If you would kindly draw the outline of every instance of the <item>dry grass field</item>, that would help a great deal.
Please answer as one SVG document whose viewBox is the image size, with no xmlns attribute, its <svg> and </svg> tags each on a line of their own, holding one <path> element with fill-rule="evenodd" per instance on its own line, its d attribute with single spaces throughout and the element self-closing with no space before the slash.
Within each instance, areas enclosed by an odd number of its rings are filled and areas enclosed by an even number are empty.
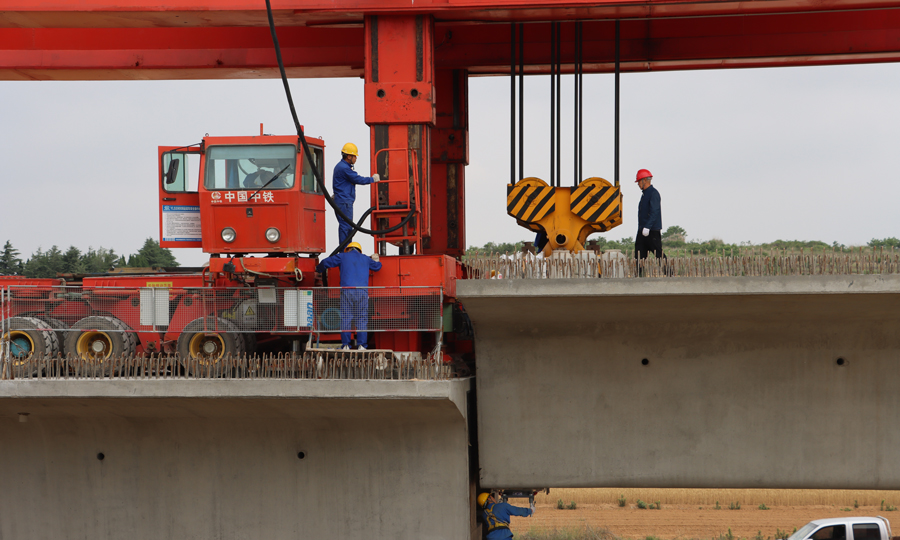
<svg viewBox="0 0 900 540">
<path fill-rule="evenodd" d="M 712 539 L 717 540 L 773 540 L 784 533 L 789 534 L 810 520 L 829 517 L 883 515 L 889 519 L 897 515 L 896 526 L 900 528 L 900 512 L 894 512 L 900 502 L 900 491 L 812 490 L 758 490 L 616 489 L 551 489 L 549 495 L 539 494 L 535 516 L 528 518 L 513 518 L 512 529 L 519 539 L 613 540 L 617 538 L 643 540 L 650 538 L 664 540 Z M 575 503 L 575 510 L 556 508 L 560 498 L 565 506 Z M 527 506 L 527 500 L 510 500 L 513 505 Z M 619 501 L 624 496 L 625 506 L 620 506 Z M 639 508 L 641 500 L 646 509 Z"/>
</svg>

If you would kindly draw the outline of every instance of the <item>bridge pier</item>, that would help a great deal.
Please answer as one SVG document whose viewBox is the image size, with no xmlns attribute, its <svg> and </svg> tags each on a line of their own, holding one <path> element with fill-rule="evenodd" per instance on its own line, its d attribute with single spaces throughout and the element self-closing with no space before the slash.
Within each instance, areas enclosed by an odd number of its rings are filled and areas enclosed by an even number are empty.
<svg viewBox="0 0 900 540">
<path fill-rule="evenodd" d="M 0 485 L 4 486 L 0 509 L 0 538 L 126 538 L 143 539 L 200 538 L 234 539 L 361 538 L 469 538 L 473 524 L 467 419 L 470 379 L 447 381 L 171 381 L 0 381 Z"/>
</svg>

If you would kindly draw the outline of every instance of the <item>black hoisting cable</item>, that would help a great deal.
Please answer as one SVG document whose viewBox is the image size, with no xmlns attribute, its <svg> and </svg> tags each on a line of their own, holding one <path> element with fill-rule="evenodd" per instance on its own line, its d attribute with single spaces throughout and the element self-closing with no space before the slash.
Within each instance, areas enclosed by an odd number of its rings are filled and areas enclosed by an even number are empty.
<svg viewBox="0 0 900 540">
<path fill-rule="evenodd" d="M 561 186 L 561 33 L 562 23 L 558 22 L 556 23 L 556 86 L 557 90 L 556 97 L 556 124 L 555 128 L 556 138 L 556 173 L 555 175 L 557 188 Z"/>
<path fill-rule="evenodd" d="M 315 161 L 306 141 L 304 133 L 297 116 L 284 66 L 279 43 L 276 32 L 270 1 L 266 0 L 267 17 L 282 81 L 292 117 L 307 160 L 311 165 Z M 311 167 L 314 176 L 326 200 L 338 216 L 350 225 L 354 230 L 371 235 L 383 235 L 399 229 L 406 225 L 416 212 L 414 199 L 410 198 L 410 211 L 397 225 L 381 230 L 371 230 L 360 226 L 342 212 L 334 201 L 324 184 L 318 167 Z"/>
<path fill-rule="evenodd" d="M 510 184 L 515 185 L 517 181 L 516 172 L 516 23 L 512 22 L 510 28 L 510 44 L 511 42 L 510 61 Z"/>
<path fill-rule="evenodd" d="M 576 58 L 576 75 L 575 79 L 576 93 L 576 136 L 576 172 L 574 185 L 577 186 L 583 178 L 583 68 L 583 22 L 577 21 L 575 25 L 576 36 L 575 40 Z"/>
<path fill-rule="evenodd" d="M 614 132 L 614 178 L 615 186 L 619 187 L 619 122 L 620 100 L 620 23 L 618 18 L 615 23 L 615 99 Z"/>
<path fill-rule="evenodd" d="M 550 42 L 550 78 L 551 86 L 550 117 L 550 185 L 556 187 L 555 172 L 556 174 L 556 120 L 555 116 L 556 110 L 556 91 L 557 93 L 555 72 L 556 68 L 556 48 L 557 44 L 556 33 L 556 22 L 550 22 L 550 29 L 551 33 Z"/>
<path fill-rule="evenodd" d="M 519 96 L 518 125 L 519 131 L 518 160 L 519 174 L 518 178 L 524 178 L 524 128 L 523 124 L 524 112 L 524 24 L 519 22 Z"/>
</svg>

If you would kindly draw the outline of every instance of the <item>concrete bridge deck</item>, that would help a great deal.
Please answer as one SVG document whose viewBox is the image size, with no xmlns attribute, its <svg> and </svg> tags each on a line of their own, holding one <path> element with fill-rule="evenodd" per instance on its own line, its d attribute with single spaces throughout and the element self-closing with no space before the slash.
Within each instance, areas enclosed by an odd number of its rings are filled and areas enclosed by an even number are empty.
<svg viewBox="0 0 900 540">
<path fill-rule="evenodd" d="M 776 488 L 900 488 L 899 430 L 900 408 L 900 275 L 849 275 L 781 277 L 542 280 L 475 280 L 459 282 L 458 293 L 474 324 L 476 338 L 479 447 L 482 485 L 502 487 L 549 486 L 763 487 Z"/>
<path fill-rule="evenodd" d="M 0 538 L 132 538 L 145 539 L 204 538 L 238 539 L 355 538 L 469 538 L 473 514 L 467 414 L 470 379 L 448 381 L 146 380 L 50 380 L 0 381 L 0 480 L 4 493 Z"/>
</svg>

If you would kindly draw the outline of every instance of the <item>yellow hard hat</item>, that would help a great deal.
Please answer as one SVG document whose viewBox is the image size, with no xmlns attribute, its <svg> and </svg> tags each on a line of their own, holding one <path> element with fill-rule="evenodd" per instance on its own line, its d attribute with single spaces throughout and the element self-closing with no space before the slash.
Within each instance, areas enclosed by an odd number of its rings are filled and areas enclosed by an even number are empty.
<svg viewBox="0 0 900 540">
<path fill-rule="evenodd" d="M 490 496 L 490 493 L 483 493 L 479 495 L 478 495 L 477 499 L 478 505 L 481 509 L 484 507 L 487 501 Z"/>
<path fill-rule="evenodd" d="M 341 152 L 344 154 L 356 156 L 358 157 L 358 149 L 356 145 L 348 142 L 342 148 Z"/>
<path fill-rule="evenodd" d="M 359 243 L 355 242 L 351 242 L 351 243 L 347 245 L 344 251 L 346 252 L 353 248 L 357 249 L 361 254 L 362 251 L 361 246 Z"/>
</svg>

